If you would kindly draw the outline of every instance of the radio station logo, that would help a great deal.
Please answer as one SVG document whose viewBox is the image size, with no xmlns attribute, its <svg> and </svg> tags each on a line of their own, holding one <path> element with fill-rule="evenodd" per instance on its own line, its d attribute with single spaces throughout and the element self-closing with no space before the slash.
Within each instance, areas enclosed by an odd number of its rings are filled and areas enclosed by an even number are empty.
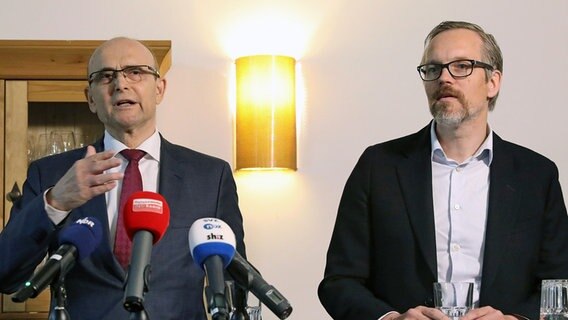
<svg viewBox="0 0 568 320">
<path fill-rule="evenodd" d="M 93 228 L 95 223 L 87 218 L 85 217 L 86 218 L 79 219 L 75 222 L 76 224 L 83 225 L 87 225 L 92 228 Z"/>
<path fill-rule="evenodd" d="M 217 229 L 221 229 L 222 227 L 222 226 L 218 224 L 207 223 L 203 225 L 203 228 L 207 230 Z"/>
<path fill-rule="evenodd" d="M 150 213 L 163 214 L 163 202 L 159 200 L 142 198 L 143 199 L 135 199 L 133 200 L 132 209 L 133 212 L 139 212 Z"/>
<path fill-rule="evenodd" d="M 223 234 L 217 234 L 211 233 L 207 235 L 207 240 L 224 240 L 224 238 Z"/>
</svg>

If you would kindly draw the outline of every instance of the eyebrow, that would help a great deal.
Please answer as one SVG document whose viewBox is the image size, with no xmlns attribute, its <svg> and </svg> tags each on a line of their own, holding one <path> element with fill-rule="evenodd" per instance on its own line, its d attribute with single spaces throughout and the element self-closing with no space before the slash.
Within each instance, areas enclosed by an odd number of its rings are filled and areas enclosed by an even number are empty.
<svg viewBox="0 0 568 320">
<path fill-rule="evenodd" d="M 116 69 L 112 67 L 104 67 L 100 69 L 96 70 L 99 71 L 111 71 L 120 70 L 131 67 L 144 66 L 148 66 L 152 67 L 150 65 L 142 64 L 134 64 L 130 65 L 126 65 L 120 68 L 121 69 Z"/>
<path fill-rule="evenodd" d="M 461 60 L 479 60 L 481 59 L 477 59 L 469 57 L 460 56 L 456 56 L 448 60 L 448 62 L 456 61 Z M 439 60 L 429 60 L 431 61 L 426 61 L 425 64 L 432 64 L 430 63 L 437 64 L 445 64 Z"/>
</svg>

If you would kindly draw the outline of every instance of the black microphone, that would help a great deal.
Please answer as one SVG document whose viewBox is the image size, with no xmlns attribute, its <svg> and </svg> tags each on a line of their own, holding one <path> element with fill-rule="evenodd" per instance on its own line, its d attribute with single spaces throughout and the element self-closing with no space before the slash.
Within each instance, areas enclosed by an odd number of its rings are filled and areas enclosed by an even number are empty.
<svg viewBox="0 0 568 320">
<path fill-rule="evenodd" d="M 281 319 L 286 319 L 292 312 L 292 307 L 286 298 L 275 288 L 264 280 L 255 267 L 246 260 L 236 251 L 235 254 L 231 262 L 227 268 L 228 272 L 237 284 L 243 287 L 251 292 L 277 316 Z"/>
<path fill-rule="evenodd" d="M 59 242 L 60 246 L 56 252 L 50 256 L 42 268 L 37 272 L 12 297 L 12 301 L 17 302 L 23 302 L 30 298 L 34 298 L 55 280 L 66 275 L 75 264 L 76 260 L 82 260 L 91 254 L 99 244 L 102 238 L 102 229 L 98 220 L 92 217 L 86 217 L 78 220 L 61 231 L 59 238 Z"/>
<path fill-rule="evenodd" d="M 128 271 L 125 288 L 123 305 L 126 310 L 134 313 L 141 312 L 140 315 L 144 314 L 144 295 L 148 290 L 148 285 L 151 267 L 150 262 L 152 249 L 152 245 L 159 241 L 166 231 L 169 224 L 170 214 L 170 209 L 164 198 L 159 193 L 144 191 L 140 191 L 132 194 L 128 199 L 124 208 L 124 221 L 125 229 L 132 242 L 131 260 Z"/>
<path fill-rule="evenodd" d="M 195 221 L 190 228 L 188 237 L 189 241 L 190 251 L 195 263 L 205 270 L 208 285 L 205 289 L 208 310 L 213 320 L 229 319 L 229 309 L 225 294 L 224 270 L 231 260 L 235 252 L 236 241 L 235 236 L 230 227 L 223 220 L 212 218 L 204 218 Z"/>
</svg>

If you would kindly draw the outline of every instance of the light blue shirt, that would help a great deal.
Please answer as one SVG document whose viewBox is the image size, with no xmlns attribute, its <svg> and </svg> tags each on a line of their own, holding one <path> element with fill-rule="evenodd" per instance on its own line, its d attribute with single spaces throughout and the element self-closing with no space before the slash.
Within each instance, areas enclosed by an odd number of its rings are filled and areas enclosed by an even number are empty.
<svg viewBox="0 0 568 320">
<path fill-rule="evenodd" d="M 432 182 L 436 237 L 438 282 L 474 282 L 474 305 L 478 305 L 482 271 L 488 204 L 489 178 L 490 166 L 493 155 L 493 140 L 492 131 L 489 125 L 487 137 L 475 154 L 461 163 L 447 157 L 443 150 L 435 132 L 435 122 L 432 122 L 431 131 L 432 159 Z"/>
</svg>

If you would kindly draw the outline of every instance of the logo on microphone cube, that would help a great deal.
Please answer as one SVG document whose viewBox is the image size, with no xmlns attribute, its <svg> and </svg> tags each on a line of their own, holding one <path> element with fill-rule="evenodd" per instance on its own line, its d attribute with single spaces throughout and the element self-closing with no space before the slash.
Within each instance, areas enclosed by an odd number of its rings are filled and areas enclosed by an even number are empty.
<svg viewBox="0 0 568 320">
<path fill-rule="evenodd" d="M 132 212 L 139 212 L 150 213 L 163 214 L 163 202 L 159 200 L 153 199 L 143 198 L 139 198 L 141 199 L 134 199 L 133 201 L 132 208 Z"/>
<path fill-rule="evenodd" d="M 217 234 L 211 233 L 207 235 L 207 240 L 224 240 L 223 235 L 221 234 Z"/>
<path fill-rule="evenodd" d="M 217 224 L 208 223 L 204 224 L 203 228 L 207 230 L 218 229 L 222 228 L 222 226 L 218 224 Z"/>
<path fill-rule="evenodd" d="M 93 228 L 95 223 L 87 218 L 86 216 L 85 218 L 79 219 L 76 222 L 75 220 L 75 224 L 83 225 L 87 225 L 92 228 Z"/>
</svg>

